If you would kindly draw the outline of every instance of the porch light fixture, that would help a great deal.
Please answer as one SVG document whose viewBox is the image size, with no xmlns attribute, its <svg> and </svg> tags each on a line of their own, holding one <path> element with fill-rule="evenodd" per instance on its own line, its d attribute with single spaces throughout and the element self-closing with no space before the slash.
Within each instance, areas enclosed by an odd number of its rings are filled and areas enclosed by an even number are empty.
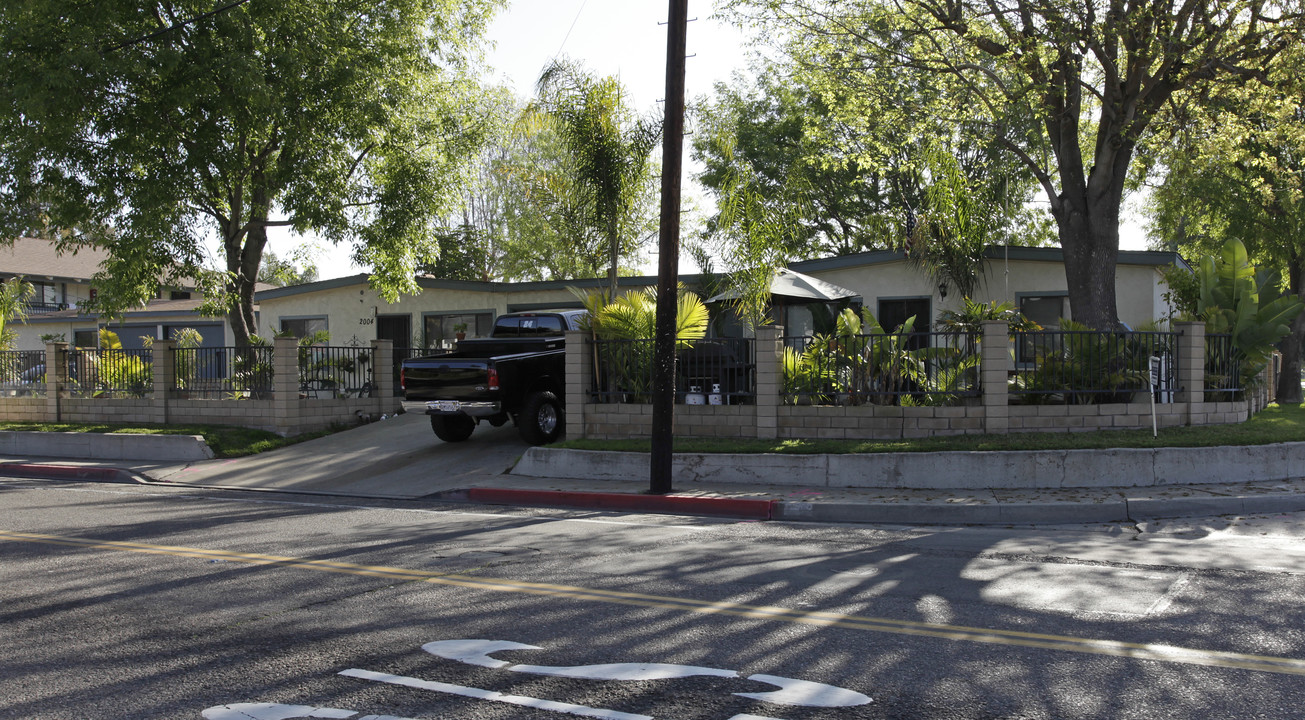
<svg viewBox="0 0 1305 720">
<path fill-rule="evenodd" d="M 943 282 L 938 287 L 940 299 L 945 300 L 947 296 L 948 291 L 948 287 L 947 283 Z"/>
</svg>

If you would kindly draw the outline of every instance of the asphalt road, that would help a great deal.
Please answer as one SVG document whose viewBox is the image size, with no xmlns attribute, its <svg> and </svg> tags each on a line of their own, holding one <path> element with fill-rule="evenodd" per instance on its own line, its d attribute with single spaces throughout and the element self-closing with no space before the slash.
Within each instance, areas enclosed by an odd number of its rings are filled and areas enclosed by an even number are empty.
<svg viewBox="0 0 1305 720">
<path fill-rule="evenodd" d="M 365 503 L 301 496 L 0 478 L 0 718 L 403 719 L 575 718 L 715 720 L 865 718 L 1298 718 L 1305 695 L 1305 614 L 1301 609 L 1305 517 L 1297 515 L 1156 525 L 1005 529 L 822 526 L 392 502 Z"/>
</svg>

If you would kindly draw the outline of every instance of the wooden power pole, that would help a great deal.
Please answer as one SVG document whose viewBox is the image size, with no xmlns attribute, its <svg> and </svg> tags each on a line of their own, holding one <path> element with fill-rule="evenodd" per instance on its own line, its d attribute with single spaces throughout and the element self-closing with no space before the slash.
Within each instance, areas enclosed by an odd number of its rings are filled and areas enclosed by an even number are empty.
<svg viewBox="0 0 1305 720">
<path fill-rule="evenodd" d="M 685 73 L 687 42 L 687 0 L 669 0 L 664 130 L 659 245 L 658 293 L 654 344 L 653 399 L 650 470 L 650 494 L 666 494 L 672 490 L 673 426 L 675 383 L 675 358 L 682 164 L 685 105 Z"/>
</svg>

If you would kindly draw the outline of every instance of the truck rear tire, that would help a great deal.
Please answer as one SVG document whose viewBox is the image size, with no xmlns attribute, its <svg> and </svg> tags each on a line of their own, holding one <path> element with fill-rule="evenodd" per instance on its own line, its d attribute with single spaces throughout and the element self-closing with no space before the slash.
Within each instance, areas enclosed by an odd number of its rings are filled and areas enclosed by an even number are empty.
<svg viewBox="0 0 1305 720">
<path fill-rule="evenodd" d="M 552 392 L 542 391 L 528 395 L 518 416 L 517 422 L 521 436 L 530 445 L 540 445 L 554 442 L 560 437 L 564 429 L 564 415 L 559 401 Z"/>
<path fill-rule="evenodd" d="M 435 435 L 440 439 L 446 442 L 459 442 L 467 440 L 472 434 L 476 426 L 476 421 L 468 415 L 462 414 L 455 415 L 430 415 L 431 425 Z"/>
</svg>

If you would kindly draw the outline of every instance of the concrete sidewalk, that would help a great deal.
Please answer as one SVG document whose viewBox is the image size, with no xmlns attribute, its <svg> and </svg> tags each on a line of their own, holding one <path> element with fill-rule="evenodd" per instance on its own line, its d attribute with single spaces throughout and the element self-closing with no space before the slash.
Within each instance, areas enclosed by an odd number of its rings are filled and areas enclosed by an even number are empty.
<svg viewBox="0 0 1305 720">
<path fill-rule="evenodd" d="M 511 428 L 479 427 L 469 442 L 440 444 L 432 435 L 425 415 L 412 413 L 251 457 L 180 462 L 80 459 L 0 453 L 0 474 L 79 480 L 139 482 L 179 486 L 316 494 L 364 498 L 463 502 L 806 521 L 917 524 L 1060 524 L 1135 521 L 1158 518 L 1305 511 L 1305 479 L 1247 481 L 1231 477 L 1227 483 L 1138 487 L 1103 487 L 1054 489 L 966 489 L 962 490 L 845 488 L 799 484 L 793 476 L 745 484 L 676 477 L 674 492 L 663 497 L 645 494 L 649 483 L 646 472 L 606 479 L 525 476 L 508 472 L 528 448 Z"/>
</svg>

